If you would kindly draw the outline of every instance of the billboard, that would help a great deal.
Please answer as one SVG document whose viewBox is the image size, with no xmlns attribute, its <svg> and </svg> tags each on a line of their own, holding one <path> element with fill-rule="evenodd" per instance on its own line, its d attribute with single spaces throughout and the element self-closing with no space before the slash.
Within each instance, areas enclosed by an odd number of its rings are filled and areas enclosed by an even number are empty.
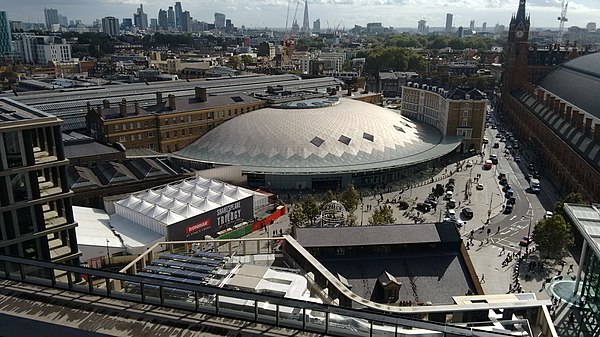
<svg viewBox="0 0 600 337">
<path fill-rule="evenodd" d="M 247 221 L 251 222 L 254 218 L 253 209 L 253 196 L 239 200 L 204 213 L 171 225 L 167 229 L 166 239 L 170 241 L 201 240 L 207 235 L 215 236 L 216 233 L 226 228 L 232 227 L 242 222 Z"/>
</svg>

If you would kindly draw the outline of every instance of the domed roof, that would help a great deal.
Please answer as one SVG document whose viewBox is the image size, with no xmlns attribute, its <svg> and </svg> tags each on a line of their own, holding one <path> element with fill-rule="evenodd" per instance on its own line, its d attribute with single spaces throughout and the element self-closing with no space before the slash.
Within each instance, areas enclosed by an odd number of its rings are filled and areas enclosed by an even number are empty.
<svg viewBox="0 0 600 337">
<path fill-rule="evenodd" d="M 357 100 L 330 98 L 302 102 L 252 111 L 221 124 L 187 147 L 175 153 L 176 157 L 215 163 L 239 164 L 245 172 L 284 174 L 312 174 L 370 170 L 404 166 L 437 158 L 455 149 L 461 141 L 459 137 L 444 138 L 442 134 L 432 126 L 414 122 L 394 111 Z"/>
<path fill-rule="evenodd" d="M 553 93 L 562 99 L 599 118 L 600 118 L 600 79 L 600 53 L 596 53 L 576 58 L 561 65 L 541 79 L 538 84 L 543 88 Z"/>
</svg>

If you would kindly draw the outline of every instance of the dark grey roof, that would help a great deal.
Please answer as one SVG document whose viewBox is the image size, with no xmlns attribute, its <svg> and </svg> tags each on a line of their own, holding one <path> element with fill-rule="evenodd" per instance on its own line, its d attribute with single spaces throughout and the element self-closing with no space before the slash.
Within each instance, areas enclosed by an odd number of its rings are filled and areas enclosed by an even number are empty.
<svg viewBox="0 0 600 337">
<path fill-rule="evenodd" d="M 66 158 L 77 158 L 107 154 L 119 153 L 121 151 L 97 142 L 92 138 L 72 131 L 70 134 L 62 133 L 65 154 Z"/>
<path fill-rule="evenodd" d="M 16 122 L 26 120 L 33 120 L 43 118 L 50 118 L 57 119 L 53 116 L 35 108 L 8 98 L 0 98 L 0 122 Z"/>
<path fill-rule="evenodd" d="M 304 248 L 317 247 L 329 247 L 333 246 L 344 247 L 352 246 L 373 245 L 427 243 L 438 243 L 442 241 L 435 224 L 420 224 L 416 225 L 411 224 L 407 225 L 362 226 L 342 227 L 317 227 L 297 228 L 296 233 L 296 239 Z"/>
<path fill-rule="evenodd" d="M 95 174 L 99 179 L 103 185 L 112 184 L 122 182 L 130 182 L 138 180 L 133 173 L 122 164 L 120 163 L 107 162 L 103 162 L 93 169 Z"/>
<path fill-rule="evenodd" d="M 594 116 L 600 119 L 600 53 L 596 53 L 579 57 L 563 64 L 541 79 L 538 84 L 543 88 Z"/>
<path fill-rule="evenodd" d="M 511 94 L 518 100 L 545 124 L 547 125 L 549 129 L 557 135 L 574 150 L 595 169 L 600 171 L 600 143 L 585 135 L 583 131 L 574 127 L 574 126 L 547 107 L 544 103 L 539 101 L 532 95 L 523 90 L 517 90 Z"/>
</svg>

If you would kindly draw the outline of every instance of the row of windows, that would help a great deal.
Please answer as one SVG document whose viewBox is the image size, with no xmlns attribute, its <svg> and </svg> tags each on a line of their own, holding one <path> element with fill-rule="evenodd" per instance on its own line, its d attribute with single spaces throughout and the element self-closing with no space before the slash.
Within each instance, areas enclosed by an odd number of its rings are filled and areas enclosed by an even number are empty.
<svg viewBox="0 0 600 337">
<path fill-rule="evenodd" d="M 145 133 L 138 133 L 129 135 L 125 135 L 119 136 L 119 142 L 124 143 L 124 142 L 140 140 L 145 139 L 150 139 L 155 137 L 156 135 L 155 131 L 149 131 Z M 176 138 L 180 137 L 185 137 L 189 136 L 194 135 L 194 131 L 193 127 L 188 129 L 184 129 L 169 131 L 164 132 L 163 135 L 165 139 L 171 139 L 171 137 Z M 214 126 L 209 126 L 208 129 L 212 128 Z M 200 129 L 205 129 L 205 126 Z"/>
</svg>

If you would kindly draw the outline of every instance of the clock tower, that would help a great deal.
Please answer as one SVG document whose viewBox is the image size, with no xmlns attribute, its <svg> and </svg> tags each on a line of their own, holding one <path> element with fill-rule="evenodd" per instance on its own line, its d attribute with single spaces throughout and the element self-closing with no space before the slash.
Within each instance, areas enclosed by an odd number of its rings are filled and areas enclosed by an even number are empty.
<svg viewBox="0 0 600 337">
<path fill-rule="evenodd" d="M 507 61 L 505 67 L 502 88 L 502 93 L 507 94 L 516 89 L 527 79 L 527 65 L 528 43 L 528 38 L 530 26 L 530 17 L 526 15 L 525 10 L 526 0 L 519 0 L 519 5 L 517 14 L 512 17 L 510 22 L 507 47 L 506 53 L 507 57 Z"/>
</svg>

